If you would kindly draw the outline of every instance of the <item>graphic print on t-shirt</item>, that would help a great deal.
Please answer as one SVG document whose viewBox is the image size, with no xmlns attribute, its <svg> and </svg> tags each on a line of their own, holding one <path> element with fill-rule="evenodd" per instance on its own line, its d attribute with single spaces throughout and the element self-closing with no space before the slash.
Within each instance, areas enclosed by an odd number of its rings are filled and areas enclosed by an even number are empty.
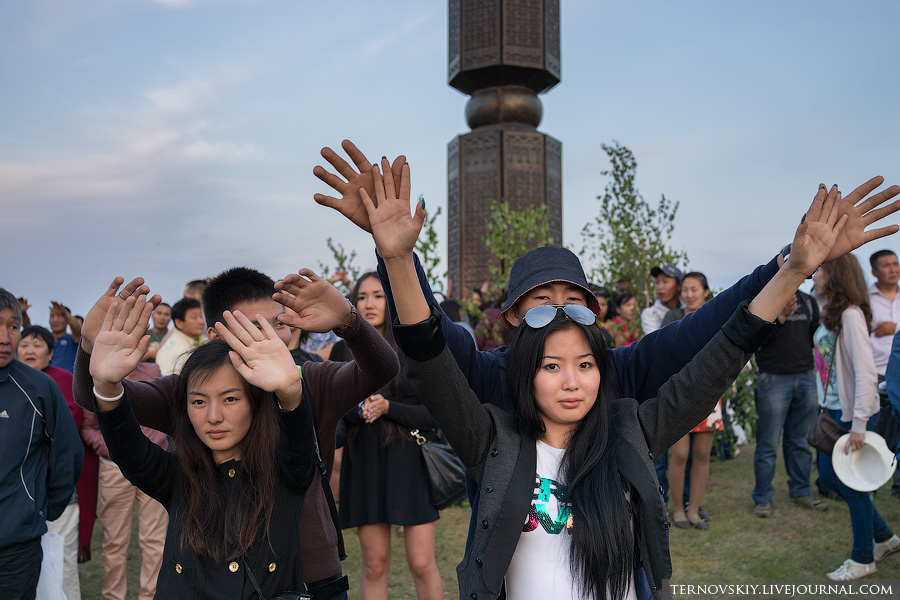
<svg viewBox="0 0 900 600">
<path fill-rule="evenodd" d="M 524 533 L 533 531 L 540 525 L 547 534 L 558 534 L 568 525 L 568 532 L 571 536 L 571 503 L 567 501 L 568 490 L 567 486 L 549 478 L 543 478 L 536 474 L 535 490 L 533 496 L 532 503 L 527 520 L 523 528 Z"/>
</svg>

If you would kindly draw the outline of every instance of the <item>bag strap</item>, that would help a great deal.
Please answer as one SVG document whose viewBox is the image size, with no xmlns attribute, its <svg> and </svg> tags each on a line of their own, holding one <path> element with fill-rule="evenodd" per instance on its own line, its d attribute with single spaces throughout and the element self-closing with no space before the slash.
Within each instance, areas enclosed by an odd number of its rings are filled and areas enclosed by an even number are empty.
<svg viewBox="0 0 900 600">
<path fill-rule="evenodd" d="M 258 582 L 250 568 L 249 564 L 245 559 L 244 565 L 247 575 L 252 585 L 258 594 L 260 600 L 266 600 L 264 595 L 260 587 Z"/>
<path fill-rule="evenodd" d="M 824 395 L 827 396 L 828 388 L 831 383 L 832 379 L 832 375 L 834 372 L 834 364 L 837 348 L 838 340 L 838 336 L 839 335 L 835 334 L 835 339 L 834 346 L 832 350 L 829 362 L 828 369 L 826 372 L 826 384 L 824 390 Z"/>
</svg>

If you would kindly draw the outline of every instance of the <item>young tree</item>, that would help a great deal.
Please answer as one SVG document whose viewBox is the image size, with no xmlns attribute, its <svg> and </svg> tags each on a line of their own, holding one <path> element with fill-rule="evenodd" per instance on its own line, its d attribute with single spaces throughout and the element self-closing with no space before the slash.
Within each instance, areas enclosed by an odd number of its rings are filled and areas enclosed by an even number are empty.
<svg viewBox="0 0 900 600">
<path fill-rule="evenodd" d="M 614 140 L 612 145 L 601 145 L 611 161 L 611 168 L 600 173 L 611 178 L 602 195 L 597 197 L 601 204 L 599 214 L 582 229 L 583 248 L 580 254 L 594 265 L 589 274 L 591 279 L 612 288 L 617 281 L 631 281 L 640 306 L 650 306 L 653 297 L 650 270 L 655 266 L 669 264 L 680 266 L 687 263 L 686 252 L 672 249 L 669 245 L 679 204 L 670 202 L 663 194 L 657 206 L 653 207 L 643 198 L 635 186 L 636 162 L 632 152 Z"/>
<path fill-rule="evenodd" d="M 352 285 L 356 280 L 360 274 L 360 268 L 352 263 L 357 255 L 356 250 L 352 250 L 348 253 L 345 249 L 342 244 L 333 242 L 332 238 L 329 237 L 326 242 L 327 247 L 331 250 L 335 266 L 334 270 L 329 266 L 319 260 L 319 270 L 322 278 L 331 281 L 344 295 L 348 294 Z"/>
<path fill-rule="evenodd" d="M 536 247 L 554 243 L 554 239 L 548 238 L 549 222 L 548 206 L 542 205 L 515 210 L 511 208 L 507 202 L 488 199 L 489 211 L 489 219 L 486 227 L 487 231 L 482 239 L 488 249 L 497 260 L 489 265 L 490 279 L 490 293 L 492 297 L 504 290 L 509 278 L 509 273 L 515 260 Z M 465 302 L 464 309 L 470 314 L 475 314 L 486 324 L 485 315 Z M 491 333 L 498 342 L 501 337 L 500 325 L 495 325 Z"/>
<path fill-rule="evenodd" d="M 493 292 L 503 289 L 509 277 L 509 273 L 515 260 L 536 247 L 553 244 L 554 240 L 548 238 L 549 222 L 548 207 L 544 205 L 516 210 L 511 208 L 507 202 L 488 199 L 489 211 L 489 219 L 486 227 L 487 231 L 482 239 L 488 249 L 498 261 L 489 266 Z"/>
<path fill-rule="evenodd" d="M 438 235 L 434 225 L 437 218 L 442 212 L 439 206 L 433 214 L 427 214 L 422 230 L 416 244 L 415 249 L 418 254 L 427 279 L 433 290 L 445 290 L 446 272 L 439 274 L 438 269 L 440 263 Z M 420 196 L 419 201 L 423 200 Z"/>
</svg>

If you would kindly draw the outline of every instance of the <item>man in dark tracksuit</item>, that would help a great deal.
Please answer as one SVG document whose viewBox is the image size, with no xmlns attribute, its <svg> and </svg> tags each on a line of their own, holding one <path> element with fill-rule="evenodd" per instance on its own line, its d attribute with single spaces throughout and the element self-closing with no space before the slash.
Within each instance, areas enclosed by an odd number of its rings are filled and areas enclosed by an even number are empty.
<svg viewBox="0 0 900 600">
<path fill-rule="evenodd" d="M 0 564 L 4 568 L 0 580 L 0 598 L 11 600 L 34 599 L 42 561 L 41 537 L 47 530 L 46 522 L 57 519 L 68 505 L 81 471 L 83 456 L 83 447 L 71 413 L 58 386 L 49 376 L 14 359 L 20 336 L 21 308 L 16 297 L 0 287 L 0 458 Z"/>
</svg>

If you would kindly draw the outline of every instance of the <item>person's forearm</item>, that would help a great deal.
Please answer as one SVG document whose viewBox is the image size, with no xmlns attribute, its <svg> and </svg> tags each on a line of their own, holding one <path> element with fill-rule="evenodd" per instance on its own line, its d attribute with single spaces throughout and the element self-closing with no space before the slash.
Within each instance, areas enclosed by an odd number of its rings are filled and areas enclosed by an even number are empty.
<svg viewBox="0 0 900 600">
<path fill-rule="evenodd" d="M 108 411 L 114 409 L 119 405 L 124 394 L 124 388 L 121 382 L 107 382 L 94 379 L 93 384 L 94 397 L 96 406 L 100 411 Z"/>
<path fill-rule="evenodd" d="M 782 266 L 774 276 L 753 299 L 748 306 L 749 311 L 756 316 L 768 322 L 774 322 L 781 313 L 785 306 L 792 298 L 801 284 L 806 280 L 806 275 L 801 272 Z"/>
<path fill-rule="evenodd" d="M 400 258 L 385 260 L 385 265 L 394 295 L 394 301 L 397 312 L 397 318 L 401 324 L 412 324 L 421 322 L 429 318 L 431 313 L 419 283 L 412 256 L 411 255 Z"/>
<path fill-rule="evenodd" d="M 298 378 L 294 383 L 282 390 L 278 390 L 275 392 L 280 408 L 285 411 L 292 411 L 299 406 L 303 396 L 302 389 L 302 379 Z"/>
</svg>

